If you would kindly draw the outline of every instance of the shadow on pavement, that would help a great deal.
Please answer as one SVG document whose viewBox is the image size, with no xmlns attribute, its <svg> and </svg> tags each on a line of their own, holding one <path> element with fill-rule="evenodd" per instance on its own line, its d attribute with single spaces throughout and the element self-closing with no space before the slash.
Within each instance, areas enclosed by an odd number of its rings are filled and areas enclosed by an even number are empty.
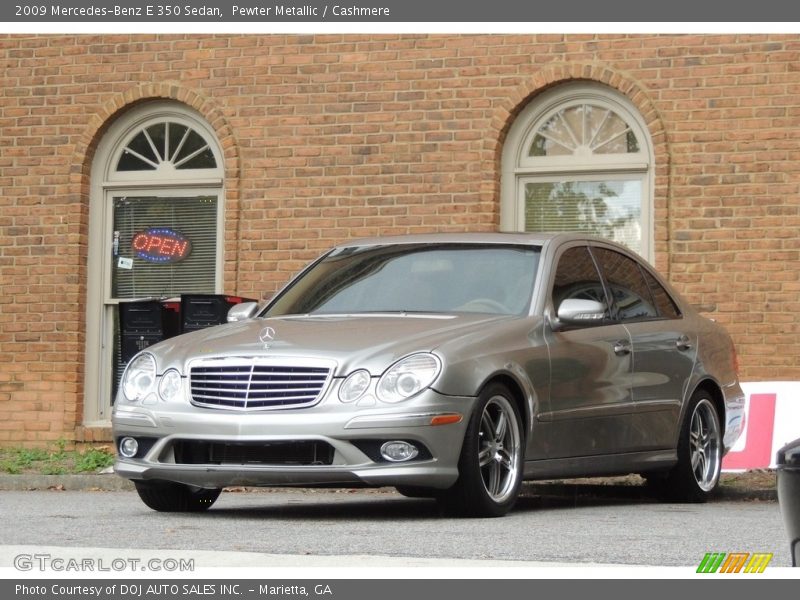
<svg viewBox="0 0 800 600">
<path fill-rule="evenodd" d="M 419 520 L 443 518 L 435 500 L 406 498 L 392 491 L 383 490 L 364 493 L 339 493 L 333 492 L 309 493 L 307 501 L 303 499 L 281 500 L 279 495 L 264 494 L 262 506 L 232 507 L 225 505 L 225 493 L 204 518 L 271 518 L 307 520 L 354 519 L 368 520 L 397 519 Z M 525 484 L 516 505 L 511 514 L 528 511 L 563 510 L 586 507 L 626 505 L 657 502 L 646 493 L 645 486 L 573 484 Z M 250 497 L 257 498 L 261 495 L 256 492 Z"/>
</svg>

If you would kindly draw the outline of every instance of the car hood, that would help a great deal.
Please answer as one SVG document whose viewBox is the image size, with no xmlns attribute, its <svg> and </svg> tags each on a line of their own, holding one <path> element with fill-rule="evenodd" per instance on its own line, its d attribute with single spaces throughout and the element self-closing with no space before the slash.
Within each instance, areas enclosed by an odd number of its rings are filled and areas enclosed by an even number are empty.
<svg viewBox="0 0 800 600">
<path fill-rule="evenodd" d="M 387 315 L 295 316 L 256 319 L 214 327 L 169 339 L 151 348 L 157 359 L 159 372 L 175 366 L 185 375 L 189 361 L 225 357 L 264 357 L 333 360 L 336 364 L 336 376 L 343 376 L 359 368 L 367 368 L 374 375 L 378 375 L 399 358 L 414 352 L 431 351 L 441 345 L 492 327 L 513 317 L 481 314 L 468 314 L 438 315 L 400 313 Z M 262 341 L 266 328 L 271 328 L 272 341 Z"/>
</svg>

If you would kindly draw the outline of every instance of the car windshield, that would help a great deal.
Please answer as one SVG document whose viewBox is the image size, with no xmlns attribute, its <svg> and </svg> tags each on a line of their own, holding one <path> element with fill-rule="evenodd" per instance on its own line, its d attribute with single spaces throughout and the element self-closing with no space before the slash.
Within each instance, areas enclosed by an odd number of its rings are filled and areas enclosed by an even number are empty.
<svg viewBox="0 0 800 600">
<path fill-rule="evenodd" d="M 324 257 L 292 283 L 268 308 L 264 316 L 413 312 L 438 313 L 469 312 L 508 315 L 526 314 L 530 302 L 540 254 L 540 247 L 517 245 L 480 244 L 393 244 L 337 248 Z"/>
</svg>

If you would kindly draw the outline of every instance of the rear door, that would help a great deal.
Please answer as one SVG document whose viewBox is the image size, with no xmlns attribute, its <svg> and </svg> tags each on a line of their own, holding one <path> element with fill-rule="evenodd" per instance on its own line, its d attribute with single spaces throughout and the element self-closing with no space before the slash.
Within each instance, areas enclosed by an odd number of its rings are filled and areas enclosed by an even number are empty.
<svg viewBox="0 0 800 600">
<path fill-rule="evenodd" d="M 697 334 L 685 329 L 685 322 L 670 295 L 646 267 L 633 258 L 609 248 L 594 245 L 592 252 L 601 270 L 613 299 L 613 310 L 618 320 L 629 332 L 632 343 L 632 396 L 636 409 L 631 428 L 631 445 L 634 450 L 654 450 L 672 447 L 676 438 L 681 405 L 697 354 Z"/>
</svg>

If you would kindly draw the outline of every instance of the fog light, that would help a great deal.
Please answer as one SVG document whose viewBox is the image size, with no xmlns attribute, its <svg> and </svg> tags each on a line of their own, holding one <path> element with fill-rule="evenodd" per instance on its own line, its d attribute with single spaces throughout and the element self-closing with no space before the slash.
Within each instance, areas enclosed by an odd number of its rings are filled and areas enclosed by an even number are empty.
<svg viewBox="0 0 800 600">
<path fill-rule="evenodd" d="M 393 462 L 402 462 L 411 460 L 419 455 L 419 451 L 413 444 L 403 441 L 391 441 L 383 444 L 380 449 L 381 456 L 388 461 Z"/>
<path fill-rule="evenodd" d="M 121 455 L 127 458 L 133 458 L 137 454 L 139 445 L 136 439 L 131 437 L 124 437 L 120 442 L 119 446 L 119 450 Z"/>
</svg>

